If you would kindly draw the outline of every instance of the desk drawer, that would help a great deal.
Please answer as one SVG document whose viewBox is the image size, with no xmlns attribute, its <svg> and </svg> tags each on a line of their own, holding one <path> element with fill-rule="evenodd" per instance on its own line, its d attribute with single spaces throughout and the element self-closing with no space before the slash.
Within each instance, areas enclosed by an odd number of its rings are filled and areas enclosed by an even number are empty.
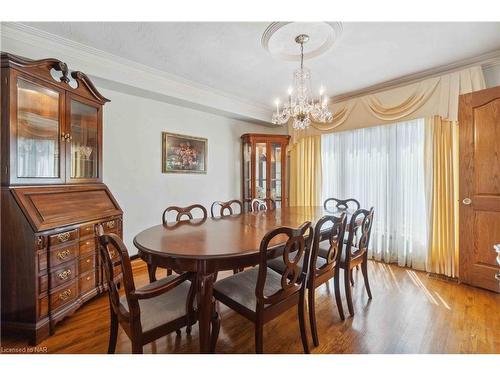
<svg viewBox="0 0 500 375">
<path fill-rule="evenodd" d="M 75 229 L 74 230 L 63 232 L 49 236 L 49 245 L 51 246 L 55 246 L 73 241 L 77 239 L 78 237 L 78 231 L 79 230 Z"/>
<path fill-rule="evenodd" d="M 77 281 L 75 280 L 65 285 L 66 286 L 59 289 L 50 293 L 50 300 L 51 312 L 70 303 L 74 301 L 78 297 L 77 292 Z"/>
<path fill-rule="evenodd" d="M 82 225 L 79 229 L 80 240 L 81 239 L 90 237 L 94 237 L 94 224 L 85 224 L 87 225 Z"/>
<path fill-rule="evenodd" d="M 79 275 L 81 275 L 85 273 L 94 269 L 95 263 L 95 255 L 96 254 L 92 253 L 84 257 L 80 257 L 79 262 Z"/>
<path fill-rule="evenodd" d="M 67 246 L 61 247 L 56 248 L 49 251 L 49 268 L 52 269 L 60 265 L 73 259 L 78 256 L 79 248 L 78 243 L 72 243 Z"/>
<path fill-rule="evenodd" d="M 96 247 L 95 238 L 89 238 L 83 241 L 80 241 L 79 246 L 79 254 L 82 255 L 90 253 L 95 251 Z"/>
<path fill-rule="evenodd" d="M 75 279 L 76 275 L 76 263 L 72 262 L 66 266 L 50 273 L 49 278 L 49 283 L 51 290 L 58 287 L 63 284 L 71 280 Z"/>
<path fill-rule="evenodd" d="M 95 281 L 95 273 L 93 272 L 79 278 L 79 294 L 81 295 L 86 293 L 94 288 L 96 284 Z"/>
<path fill-rule="evenodd" d="M 102 223 L 103 229 L 105 233 L 119 233 L 121 229 L 120 227 L 120 223 L 118 219 L 112 219 L 114 220 L 109 220 Z"/>
</svg>

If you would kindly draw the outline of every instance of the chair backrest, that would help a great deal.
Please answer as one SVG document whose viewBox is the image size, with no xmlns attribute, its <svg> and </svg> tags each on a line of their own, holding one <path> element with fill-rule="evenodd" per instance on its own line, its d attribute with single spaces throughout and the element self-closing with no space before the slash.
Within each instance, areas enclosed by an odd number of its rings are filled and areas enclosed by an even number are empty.
<svg viewBox="0 0 500 375">
<path fill-rule="evenodd" d="M 124 320 L 131 321 L 140 316 L 139 306 L 137 300 L 133 300 L 129 297 L 135 290 L 135 285 L 132 272 L 131 264 L 127 249 L 120 237 L 114 234 L 105 234 L 101 225 L 98 229 L 99 253 L 101 261 L 103 265 L 105 280 L 107 285 L 111 307 L 116 314 Z M 129 313 L 120 305 L 119 282 L 123 285 L 129 308 Z M 120 272 L 122 277 L 118 277 Z"/>
<path fill-rule="evenodd" d="M 333 198 L 329 198 L 325 200 L 323 205 L 325 210 L 329 209 L 328 204 L 333 203 L 335 208 L 341 210 L 345 210 L 349 209 L 358 210 L 360 209 L 360 202 L 355 199 L 351 198 L 343 200 L 344 199 Z"/>
<path fill-rule="evenodd" d="M 257 304 L 258 308 L 268 304 L 274 304 L 284 300 L 291 295 L 305 287 L 307 277 L 307 273 L 313 236 L 313 230 L 311 222 L 305 222 L 299 228 L 280 227 L 270 231 L 263 238 L 260 245 L 260 256 L 258 277 L 255 292 L 257 299 Z M 274 258 L 277 250 L 280 252 L 283 251 L 281 255 L 285 266 L 285 269 L 281 276 L 281 287 L 277 290 L 273 290 L 271 295 L 267 295 L 265 290 L 267 274 L 268 270 L 267 263 L 268 258 Z M 279 244 L 286 240 L 284 247 L 270 246 L 270 243 L 279 236 Z M 303 267 L 299 266 L 303 258 Z"/>
<path fill-rule="evenodd" d="M 349 263 L 352 257 L 364 253 L 368 252 L 369 239 L 370 240 L 374 214 L 374 210 L 373 206 L 370 210 L 362 209 L 357 210 L 351 217 L 349 224 L 349 233 L 346 248 L 346 263 Z"/>
<path fill-rule="evenodd" d="M 234 199 L 236 200 L 231 200 L 226 202 L 220 201 L 216 201 L 212 203 L 210 211 L 211 211 L 211 217 L 214 218 L 216 217 L 214 210 L 217 209 L 219 210 L 219 215 L 217 215 L 221 217 L 231 215 L 235 214 L 234 213 L 232 205 L 233 206 L 239 206 L 239 214 L 243 213 L 243 205 L 241 201 Z"/>
<path fill-rule="evenodd" d="M 163 224 L 167 224 L 167 217 L 168 213 L 173 211 L 177 213 L 175 221 L 179 221 L 183 220 L 183 216 L 187 218 L 184 220 L 192 220 L 193 216 L 192 214 L 194 210 L 198 209 L 202 211 L 203 215 L 203 219 L 207 219 L 208 215 L 206 208 L 200 204 L 195 204 L 187 207 L 183 207 L 173 206 L 167 207 L 163 213 L 162 220 Z"/>
<path fill-rule="evenodd" d="M 345 230 L 347 223 L 347 218 L 345 213 L 343 213 L 339 216 L 327 215 L 318 220 L 314 228 L 314 239 L 311 252 L 310 269 L 310 277 L 313 278 L 327 272 L 339 267 L 341 254 L 343 250 Z M 325 264 L 318 268 L 316 262 L 318 258 L 320 243 L 328 240 L 329 246 Z"/>
<path fill-rule="evenodd" d="M 272 210 L 276 209 L 276 202 L 271 198 L 265 198 L 261 199 L 255 198 L 256 199 L 252 199 L 250 208 L 252 212 L 254 212 L 266 210 Z"/>
</svg>

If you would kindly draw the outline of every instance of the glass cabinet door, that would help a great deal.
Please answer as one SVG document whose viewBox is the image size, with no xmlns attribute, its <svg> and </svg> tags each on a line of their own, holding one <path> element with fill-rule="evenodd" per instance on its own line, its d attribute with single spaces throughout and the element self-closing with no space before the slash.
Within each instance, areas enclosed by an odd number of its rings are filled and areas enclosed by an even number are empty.
<svg viewBox="0 0 500 375">
<path fill-rule="evenodd" d="M 60 157 L 60 117 L 59 108 L 60 96 L 58 92 L 18 77 L 17 82 L 17 174 L 17 180 L 34 178 L 39 179 L 56 179 L 61 178 Z"/>
<path fill-rule="evenodd" d="M 76 100 L 71 100 L 70 141 L 70 157 L 71 179 L 94 179 L 98 178 L 99 149 L 98 144 L 98 110 L 95 106 L 88 105 Z"/>
<path fill-rule="evenodd" d="M 243 146 L 243 203 L 246 210 L 249 211 L 250 209 L 250 203 L 252 198 L 251 193 L 251 143 L 247 142 L 244 142 L 242 148 Z"/>
<path fill-rule="evenodd" d="M 276 203 L 276 207 L 281 207 L 282 195 L 282 147 L 281 143 L 271 143 L 270 179 L 271 189 L 270 196 Z"/>
<path fill-rule="evenodd" d="M 255 148 L 255 198 L 263 199 L 267 197 L 267 145 L 264 141 L 264 143 L 256 143 Z"/>
</svg>

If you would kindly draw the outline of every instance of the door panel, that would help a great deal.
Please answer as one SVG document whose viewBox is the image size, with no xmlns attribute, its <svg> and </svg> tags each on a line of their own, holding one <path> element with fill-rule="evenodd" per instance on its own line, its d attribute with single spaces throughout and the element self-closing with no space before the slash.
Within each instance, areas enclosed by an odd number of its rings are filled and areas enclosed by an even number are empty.
<svg viewBox="0 0 500 375">
<path fill-rule="evenodd" d="M 11 134 L 11 164 L 10 169 L 11 183 L 31 184 L 60 183 L 64 182 L 63 154 L 64 150 L 61 140 L 62 116 L 64 105 L 64 93 L 56 87 L 50 87 L 36 79 L 13 71 L 10 80 L 16 84 L 11 85 L 11 101 L 12 101 L 10 130 Z"/>
<path fill-rule="evenodd" d="M 260 143 L 256 143 L 255 160 L 255 197 L 261 199 L 267 198 L 268 185 L 267 170 L 267 143 L 265 142 Z"/>
<path fill-rule="evenodd" d="M 102 180 L 101 172 L 102 168 L 102 158 L 101 154 L 102 146 L 102 108 L 91 101 L 73 95 L 67 94 L 66 101 L 67 105 L 66 109 L 67 113 L 66 120 L 67 132 L 69 135 L 66 145 L 66 174 L 68 183 L 77 183 L 98 182 Z"/>
<path fill-rule="evenodd" d="M 497 87 L 460 96 L 459 118 L 460 140 L 460 198 L 462 202 L 460 208 L 460 268 L 459 273 L 461 281 L 476 286 L 495 291 L 500 293 L 500 283 L 495 279 L 495 275 L 499 270 L 494 245 L 500 243 L 500 87 Z"/>
<path fill-rule="evenodd" d="M 499 103 L 497 99 L 478 108 L 473 108 L 474 130 L 475 134 L 474 149 L 474 167 L 475 173 L 482 178 L 475 179 L 476 186 L 475 190 L 476 194 L 500 194 L 500 114 Z"/>
</svg>

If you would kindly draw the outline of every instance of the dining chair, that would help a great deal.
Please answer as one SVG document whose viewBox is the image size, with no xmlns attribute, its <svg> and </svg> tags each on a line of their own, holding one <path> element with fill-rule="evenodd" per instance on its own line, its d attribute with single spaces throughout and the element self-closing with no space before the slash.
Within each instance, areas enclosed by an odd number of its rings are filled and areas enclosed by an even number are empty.
<svg viewBox="0 0 500 375">
<path fill-rule="evenodd" d="M 132 343 L 132 350 L 134 354 L 142 353 L 144 345 L 175 331 L 179 334 L 181 328 L 186 327 L 190 330 L 191 325 L 196 322 L 197 316 L 194 307 L 195 290 L 194 275 L 186 272 L 180 275 L 172 275 L 140 288 L 135 287 L 130 259 L 126 247 L 120 238 L 114 234 L 104 234 L 103 228 L 99 226 L 99 252 L 106 280 L 110 305 L 110 319 L 111 323 L 108 350 L 109 355 L 115 352 L 119 323 Z M 219 317 L 213 305 L 212 332 L 212 348 L 214 348 L 220 325 Z M 125 294 L 121 297 L 119 291 L 121 286 L 122 281 Z M 122 277 L 118 279 L 116 275 L 121 273 Z"/>
<path fill-rule="evenodd" d="M 176 214 L 175 223 L 183 220 L 193 220 L 193 212 L 197 210 L 201 211 L 201 219 L 206 221 L 208 214 L 206 208 L 200 204 L 195 204 L 185 207 L 171 206 L 167 207 L 163 212 L 162 217 L 162 222 L 164 225 L 168 225 L 168 214 L 172 212 Z M 147 265 L 150 282 L 156 281 L 156 271 L 159 266 L 148 261 Z M 167 276 L 170 276 L 172 273 L 172 269 L 167 268 Z"/>
<path fill-rule="evenodd" d="M 240 211 L 239 212 L 240 214 L 243 213 L 243 205 L 241 201 L 237 200 L 231 200 L 226 202 L 222 201 L 216 201 L 212 203 L 210 211 L 211 211 L 211 217 L 214 218 L 227 216 L 234 215 L 233 205 L 239 206 Z M 232 270 L 234 274 L 244 270 L 243 268 L 236 268 Z M 219 210 L 219 216 L 216 215 L 214 211 L 217 207 Z"/>
<path fill-rule="evenodd" d="M 361 208 L 359 201 L 353 198 L 343 199 L 333 198 L 333 197 L 325 200 L 323 206 L 325 210 L 329 210 L 329 203 L 334 203 L 334 207 L 339 210 L 346 210 L 348 209 L 357 210 Z"/>
<path fill-rule="evenodd" d="M 340 261 L 344 244 L 343 239 L 347 221 L 345 212 L 339 216 L 327 215 L 318 220 L 314 228 L 314 239 L 312 245 L 309 274 L 307 284 L 309 317 L 314 346 L 319 346 L 315 308 L 315 291 L 318 287 L 334 278 L 334 288 L 336 304 L 341 320 L 345 320 L 340 292 L 339 280 L 334 277 L 339 273 Z M 284 263 L 278 259 L 274 259 L 267 263 L 270 268 L 282 274 L 287 271 Z M 324 257 L 318 257 L 320 244 L 327 241 L 329 248 L 325 248 Z M 297 265 L 302 269 L 302 264 Z"/>
<path fill-rule="evenodd" d="M 243 206 L 242 202 L 236 199 L 235 200 L 225 201 L 227 202 L 221 201 L 216 201 L 212 203 L 210 211 L 211 212 L 211 216 L 212 218 L 228 216 L 229 215 L 233 215 L 234 213 L 233 206 L 238 206 L 239 208 L 239 214 L 243 213 Z M 217 208 L 219 210 L 218 215 L 217 217 L 216 213 L 213 210 Z"/>
<path fill-rule="evenodd" d="M 373 221 L 374 213 L 373 206 L 369 211 L 364 209 L 359 209 L 351 216 L 348 227 L 348 240 L 345 244 L 346 249 L 342 253 L 340 260 L 340 268 L 344 273 L 344 282 L 346 298 L 350 315 L 353 316 L 354 312 L 352 298 L 352 283 L 350 282 L 352 278 L 352 269 L 359 265 L 361 268 L 365 286 L 369 299 L 373 299 L 369 283 L 367 266 L 368 264 L 368 249 Z M 320 243 L 318 255 L 322 258 L 327 258 L 328 254 L 328 249 L 324 243 Z M 335 282 L 338 283 L 340 278 L 340 272 L 335 275 Z"/>
<path fill-rule="evenodd" d="M 336 198 L 332 197 L 325 200 L 323 206 L 326 211 L 330 210 L 329 205 L 332 201 L 334 204 L 333 208 L 340 211 L 346 211 L 348 210 L 355 211 L 361 208 L 359 201 L 353 198 L 343 199 Z M 354 279 L 351 272 L 350 278 L 352 286 L 354 284 Z M 344 236 L 344 242 L 347 243 L 348 238 L 348 234 Z"/>
<path fill-rule="evenodd" d="M 304 352 L 309 353 L 305 319 L 305 296 L 308 264 L 313 236 L 313 229 L 310 222 L 305 222 L 299 228 L 280 227 L 270 231 L 264 235 L 260 245 L 259 265 L 255 267 L 220 280 L 214 284 L 214 297 L 219 301 L 254 323 L 255 327 L 255 347 L 256 353 L 263 353 L 263 328 L 265 324 L 274 319 L 294 306 L 298 306 L 298 316 L 301 338 Z M 267 267 L 268 260 L 280 256 L 286 267 L 283 275 Z M 271 246 L 270 243 L 277 240 L 286 245 Z M 300 269 L 299 264 L 305 265 Z"/>
<path fill-rule="evenodd" d="M 185 217 L 185 220 L 193 220 L 193 212 L 197 209 L 201 210 L 202 215 L 202 219 L 206 219 L 208 216 L 206 208 L 200 204 L 194 204 L 186 207 L 170 206 L 165 209 L 162 215 L 162 220 L 163 224 L 167 224 L 168 220 L 167 219 L 168 214 L 173 211 L 176 215 L 175 222 L 182 221 Z"/>
<path fill-rule="evenodd" d="M 276 202 L 271 198 L 265 198 L 261 199 L 259 198 L 255 198 L 253 199 L 252 199 L 250 207 L 252 212 L 254 212 L 266 210 L 272 210 L 276 209 Z"/>
</svg>

